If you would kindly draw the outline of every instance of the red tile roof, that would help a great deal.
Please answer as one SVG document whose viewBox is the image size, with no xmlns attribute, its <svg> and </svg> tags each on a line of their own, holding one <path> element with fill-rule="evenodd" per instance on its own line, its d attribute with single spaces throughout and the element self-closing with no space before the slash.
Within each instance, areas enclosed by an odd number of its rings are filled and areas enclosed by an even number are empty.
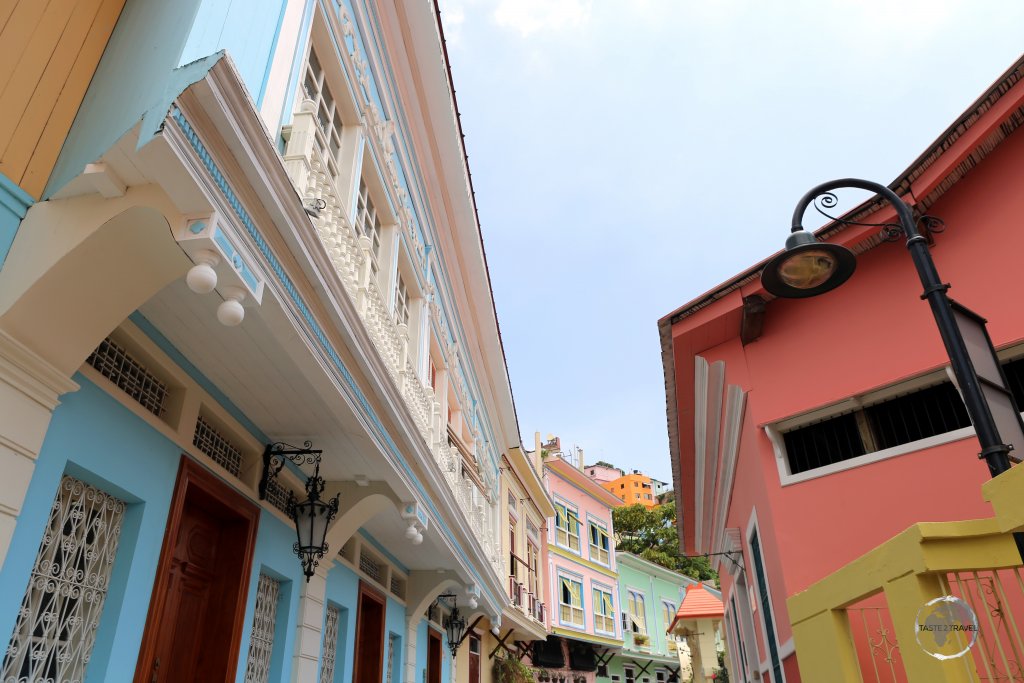
<svg viewBox="0 0 1024 683">
<path fill-rule="evenodd" d="M 687 586 L 685 596 L 677 611 L 675 618 L 667 631 L 671 632 L 680 620 L 692 620 L 704 618 L 721 618 L 724 614 L 724 607 L 722 601 L 704 588 L 703 582 Z"/>
</svg>

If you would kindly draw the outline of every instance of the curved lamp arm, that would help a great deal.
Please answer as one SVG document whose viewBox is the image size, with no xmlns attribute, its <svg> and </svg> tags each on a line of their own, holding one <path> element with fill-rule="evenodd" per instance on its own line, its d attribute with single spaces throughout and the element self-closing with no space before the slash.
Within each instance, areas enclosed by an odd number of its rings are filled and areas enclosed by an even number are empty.
<svg viewBox="0 0 1024 683">
<path fill-rule="evenodd" d="M 803 215 L 816 198 L 833 190 L 846 187 L 861 189 L 876 193 L 889 201 L 896 211 L 902 228 L 908 239 L 916 242 L 916 238 L 924 239 L 917 230 L 912 208 L 888 187 L 876 182 L 853 178 L 844 178 L 823 183 L 813 188 L 804 195 L 798 203 L 794 212 L 791 231 L 796 232 L 804 230 L 802 226 Z"/>
<path fill-rule="evenodd" d="M 901 227 L 907 238 L 907 245 L 924 290 L 921 297 L 929 303 L 952 368 L 962 392 L 964 402 L 982 449 L 980 456 L 985 459 L 993 477 L 1009 468 L 1008 447 L 1001 439 L 989 405 L 980 387 L 976 371 L 968 353 L 962 333 L 956 323 L 947 293 L 949 285 L 941 281 L 928 248 L 927 241 L 917 230 L 912 208 L 888 187 L 878 183 L 854 178 L 845 178 L 820 184 L 805 194 L 797 204 L 792 221 L 792 233 L 805 233 L 802 223 L 803 214 L 818 196 L 829 194 L 833 190 L 846 187 L 861 189 L 876 193 L 891 203 L 897 213 Z M 1024 535 L 1016 539 L 1024 557 Z"/>
</svg>

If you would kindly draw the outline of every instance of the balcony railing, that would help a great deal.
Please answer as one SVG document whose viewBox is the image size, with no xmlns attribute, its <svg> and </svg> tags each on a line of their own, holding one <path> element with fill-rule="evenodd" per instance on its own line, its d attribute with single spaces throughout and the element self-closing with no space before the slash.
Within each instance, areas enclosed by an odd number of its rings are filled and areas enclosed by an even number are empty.
<svg viewBox="0 0 1024 683">
<path fill-rule="evenodd" d="M 545 621 L 545 606 L 543 602 L 539 600 L 533 592 L 528 593 L 527 610 L 528 614 L 535 620 L 542 623 Z"/>
<path fill-rule="evenodd" d="M 512 604 L 517 607 L 522 607 L 524 603 L 525 586 L 517 580 L 515 576 L 509 576 L 509 591 Z"/>
<path fill-rule="evenodd" d="M 1024 467 L 1018 465 L 981 486 L 996 513 L 995 518 L 954 522 L 919 523 L 787 600 L 801 678 L 808 681 L 923 681 L 947 683 L 1024 680 L 1024 567 L 1011 533 L 1024 528 Z M 968 649 L 969 630 L 937 627 L 938 638 L 918 628 L 921 611 L 928 602 L 951 595 L 967 602 L 977 619 L 975 644 L 961 657 L 940 660 L 921 643 L 933 636 L 935 647 Z M 933 615 L 927 619 L 946 619 L 941 615 Z"/>
<path fill-rule="evenodd" d="M 283 159 L 288 173 L 300 196 L 308 200 L 322 200 L 324 206 L 314 224 L 328 256 L 346 292 L 354 303 L 373 343 L 409 409 L 418 430 L 430 448 L 473 532 L 479 541 L 496 574 L 502 572 L 498 533 L 491 512 L 492 505 L 474 484 L 463 477 L 459 465 L 463 456 L 448 444 L 446 421 L 432 389 L 421 381 L 409 358 L 409 337 L 406 325 L 396 323 L 389 311 L 371 269 L 370 239 L 357 235 L 316 138 L 315 104 L 307 100 L 293 116 L 292 125 L 285 130 L 288 141 Z M 401 227 L 422 259 L 415 230 L 404 218 Z"/>
</svg>

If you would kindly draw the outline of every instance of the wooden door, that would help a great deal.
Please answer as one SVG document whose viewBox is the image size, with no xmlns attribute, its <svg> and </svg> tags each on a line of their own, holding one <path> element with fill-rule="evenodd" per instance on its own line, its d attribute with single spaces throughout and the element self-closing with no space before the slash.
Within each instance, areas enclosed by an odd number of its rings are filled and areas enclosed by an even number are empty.
<svg viewBox="0 0 1024 683">
<path fill-rule="evenodd" d="M 381 681 L 383 676 L 385 615 L 386 602 L 384 596 L 361 581 L 357 618 L 354 672 L 353 681 L 363 681 L 372 682 Z"/>
<path fill-rule="evenodd" d="M 441 683 L 442 651 L 442 643 L 440 634 L 433 630 L 428 628 L 427 672 L 426 683 Z"/>
<path fill-rule="evenodd" d="M 183 457 L 176 485 L 135 678 L 136 683 L 228 683 L 234 681 L 259 509 L 189 458 Z"/>
<path fill-rule="evenodd" d="M 468 638 L 469 644 L 468 683 L 480 683 L 481 679 L 481 663 L 480 659 L 481 653 L 481 642 L 479 636 L 472 632 Z"/>
</svg>

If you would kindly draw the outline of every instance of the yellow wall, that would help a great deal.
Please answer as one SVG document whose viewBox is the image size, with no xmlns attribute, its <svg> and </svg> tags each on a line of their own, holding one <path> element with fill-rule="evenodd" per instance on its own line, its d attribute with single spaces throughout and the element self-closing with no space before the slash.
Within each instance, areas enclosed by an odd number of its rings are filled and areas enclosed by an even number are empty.
<svg viewBox="0 0 1024 683">
<path fill-rule="evenodd" d="M 121 0 L 16 0 L 0 4 L 0 113 L 0 172 L 12 180 L 35 199 L 40 197 L 125 2 Z"/>
</svg>

